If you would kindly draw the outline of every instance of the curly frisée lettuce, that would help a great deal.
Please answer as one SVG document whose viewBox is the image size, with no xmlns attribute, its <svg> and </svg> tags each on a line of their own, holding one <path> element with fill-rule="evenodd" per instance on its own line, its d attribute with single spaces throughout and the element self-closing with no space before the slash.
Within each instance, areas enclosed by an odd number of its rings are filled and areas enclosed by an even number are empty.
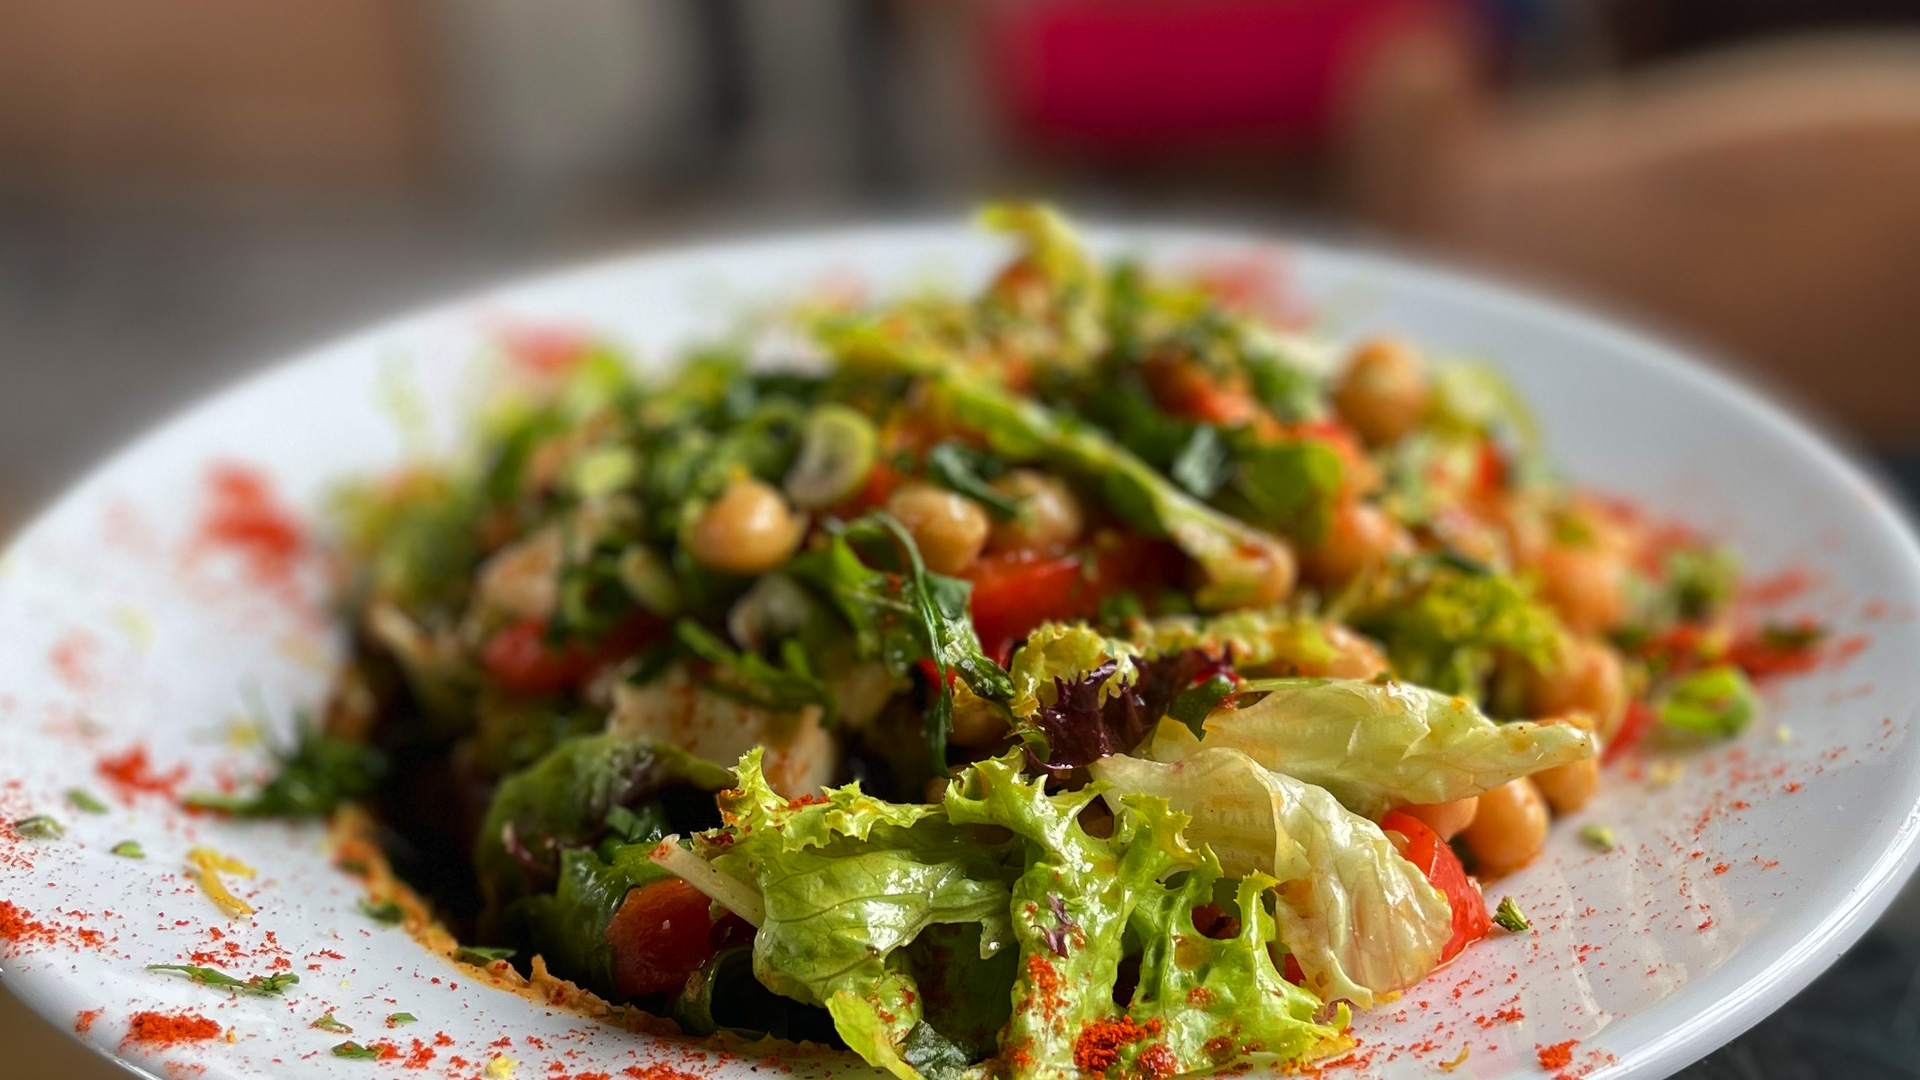
<svg viewBox="0 0 1920 1080">
<path fill-rule="evenodd" d="M 1091 764 L 1093 776 L 1111 786 L 1104 796 L 1116 808 L 1128 795 L 1156 795 L 1192 818 L 1187 838 L 1212 848 L 1227 873 L 1239 876 L 1262 873 L 1278 879 L 1276 914 L 1281 938 L 1304 972 L 1306 985 L 1327 1000 L 1343 999 L 1369 1009 L 1378 994 L 1401 990 L 1419 981 L 1437 965 L 1452 931 L 1450 903 L 1415 866 L 1402 857 L 1376 824 L 1347 810 L 1326 790 L 1265 768 L 1241 751 L 1216 746 L 1172 765 L 1117 755 Z"/>
<path fill-rule="evenodd" d="M 1063 1080 L 1083 1074 L 1170 1076 L 1211 1072 L 1243 1057 L 1294 1063 L 1340 1048 L 1343 1016 L 1330 1025 L 1313 1021 L 1321 1000 L 1283 979 L 1266 947 L 1272 936 L 1263 901 L 1276 882 L 1258 873 L 1242 880 L 1233 896 L 1241 932 L 1223 940 L 1207 939 L 1193 925 L 1193 908 L 1212 901 L 1223 872 L 1210 850 L 1189 848 L 1181 832 L 1188 818 L 1169 809 L 1163 798 L 1124 797 L 1110 838 L 1093 837 L 1076 820 L 1101 787 L 1049 796 L 1044 779 L 1022 777 L 1016 756 L 980 762 L 949 787 L 943 804 L 951 821 L 1003 827 L 1024 841 L 1026 867 L 1012 886 L 1013 931 L 1022 951 L 1012 1016 L 1001 1037 L 1003 1064 L 1015 1079 Z M 1117 1009 L 1116 986 L 1130 940 L 1139 943 L 1139 981 Z"/>
<path fill-rule="evenodd" d="M 761 920 L 754 944 L 754 972 L 763 986 L 802 1002 L 824 1005 L 842 1038 L 867 1061 L 905 1080 L 1004 1075 L 1019 1080 L 1099 1074 L 1198 1075 L 1249 1057 L 1291 1064 L 1340 1049 L 1344 1015 L 1316 1023 L 1322 1000 L 1283 979 L 1269 951 L 1275 928 L 1265 902 L 1276 880 L 1256 872 L 1225 888 L 1242 924 L 1237 934 L 1216 941 L 1194 928 L 1193 908 L 1219 902 L 1223 871 L 1209 850 L 1190 848 L 1180 834 L 1188 819 L 1152 796 L 1123 798 L 1111 837 L 1091 836 L 1076 821 L 1101 788 L 1049 796 L 1042 779 L 1021 776 L 1019 754 L 978 763 L 952 782 L 939 805 L 909 806 L 873 799 L 851 784 L 810 800 L 784 800 L 765 783 L 756 752 L 741 761 L 736 788 L 722 795 L 725 828 L 696 838 L 693 853 L 730 884 L 757 893 Z M 1138 983 L 1122 985 L 1121 969 L 1138 961 Z M 657 860 L 671 871 L 685 856 Z M 686 875 L 698 887 L 705 871 Z"/>
<path fill-rule="evenodd" d="M 1267 694 L 1252 705 L 1211 714 L 1199 738 L 1182 725 L 1162 722 L 1144 748 L 1145 756 L 1164 762 L 1179 761 L 1219 746 L 1242 751 L 1261 765 L 1331 791 L 1348 808 L 1373 818 L 1399 805 L 1441 803 L 1478 795 L 1516 778 L 1594 756 L 1594 737 L 1572 725 L 1528 722 L 1497 724 L 1466 699 L 1395 681 L 1284 679 L 1250 684 Z"/>
<path fill-rule="evenodd" d="M 991 1036 L 1006 1015 L 1013 960 L 1009 885 L 1019 871 L 1020 850 L 1004 833 L 954 824 L 938 807 L 890 803 L 861 793 L 857 784 L 835 789 L 822 798 L 788 801 L 766 784 L 757 749 L 741 760 L 735 787 L 721 796 L 725 829 L 696 839 L 696 852 L 709 859 L 712 870 L 757 894 L 759 925 L 753 947 L 753 973 L 772 992 L 827 1009 L 844 1039 L 869 1062 L 911 1079 L 920 1063 L 968 1061 L 991 1050 Z M 969 928 L 971 951 L 953 948 L 954 938 L 928 932 L 942 926 Z M 924 993 L 920 983 L 931 978 L 968 992 L 960 998 Z M 697 887 L 728 895 L 698 874 L 687 877 Z"/>
<path fill-rule="evenodd" d="M 1015 693 L 1010 705 L 1016 732 L 1041 767 L 1057 772 L 1082 766 L 1107 755 L 1129 751 L 1151 732 L 1155 723 L 1195 695 L 1205 699 L 1200 716 L 1227 692 L 1207 685 L 1232 669 L 1221 657 L 1191 648 L 1145 655 L 1129 642 L 1106 637 L 1083 625 L 1046 624 L 1036 629 L 1013 658 L 1011 672 Z"/>
</svg>

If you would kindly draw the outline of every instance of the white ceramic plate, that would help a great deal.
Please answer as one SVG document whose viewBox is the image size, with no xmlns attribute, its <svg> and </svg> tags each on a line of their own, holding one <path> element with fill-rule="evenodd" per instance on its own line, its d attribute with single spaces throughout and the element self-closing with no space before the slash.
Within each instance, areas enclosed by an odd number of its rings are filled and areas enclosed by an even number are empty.
<svg viewBox="0 0 1920 1080">
<path fill-rule="evenodd" d="M 238 461 L 263 472 L 286 507 L 312 520 L 333 481 L 452 444 L 478 387 L 475 358 L 500 318 L 592 326 L 658 364 L 680 343 L 730 327 L 747 306 L 854 279 L 885 292 L 937 280 L 976 283 L 1003 254 L 999 245 L 958 227 L 834 233 L 636 257 L 542 279 L 381 327 L 276 368 L 183 415 L 100 469 L 27 530 L 0 564 L 0 821 L 47 811 L 68 826 L 57 842 L 0 836 L 0 896 L 44 928 L 0 949 L 8 986 L 48 1020 L 150 1074 L 225 1077 L 475 1076 L 499 1054 L 517 1059 L 520 1080 L 649 1069 L 738 1077 L 757 1064 L 631 1035 L 487 987 L 356 912 L 357 882 L 328 867 L 319 828 L 219 822 L 108 781 L 99 762 L 144 747 L 157 775 L 183 768 L 187 789 L 257 769 L 261 753 L 230 738 L 236 714 L 262 707 L 284 735 L 297 708 L 319 701 L 337 638 L 321 611 L 317 557 L 278 590 L 252 585 L 255 569 L 197 542 L 211 466 Z M 1800 569 L 1811 585 L 1781 607 L 1831 620 L 1841 638 L 1865 638 L 1851 661 L 1786 683 L 1742 741 L 1693 758 L 1679 781 L 1656 789 L 1620 774 L 1588 812 L 1558 827 L 1542 860 L 1493 890 L 1519 899 L 1537 932 L 1496 938 L 1357 1024 L 1356 1075 L 1426 1076 L 1470 1049 L 1454 1076 L 1540 1075 L 1537 1047 L 1572 1039 L 1570 1072 L 1661 1077 L 1753 1024 L 1812 979 L 1871 923 L 1915 864 L 1920 745 L 1911 734 L 1920 693 L 1920 552 L 1888 498 L 1809 429 L 1750 391 L 1650 340 L 1507 290 L 1381 258 L 1296 246 L 1287 264 L 1300 296 L 1345 318 L 1344 333 L 1390 328 L 1446 352 L 1478 355 L 1508 370 L 1537 406 L 1555 454 L 1581 482 L 1623 494 L 1736 541 L 1757 576 Z M 1171 264 L 1261 248 L 1241 238 L 1162 230 L 1098 231 L 1097 246 Z M 302 979 L 284 998 L 237 997 L 143 970 L 200 953 L 241 976 L 286 967 Z M 186 876 L 186 851 L 206 844 L 259 870 L 239 891 L 259 909 L 253 919 L 226 920 Z M 134 1012 L 191 1009 L 221 1025 L 221 1039 L 160 1048 L 126 1039 Z M 327 1053 L 343 1037 L 308 1026 L 329 1010 L 364 1040 L 391 1038 L 412 1061 L 344 1061 Z M 1582 820 L 1611 825 L 1621 846 L 1598 855 L 1575 837 Z M 83 815 L 62 799 L 75 786 L 109 799 L 108 814 Z M 808 1074 L 863 1075 L 857 1060 L 787 1064 Z M 145 847 L 142 862 L 108 852 L 126 838 Z M 400 1010 L 420 1022 L 388 1031 L 380 1019 Z M 410 402 L 417 422 L 396 424 L 394 402 Z"/>
</svg>

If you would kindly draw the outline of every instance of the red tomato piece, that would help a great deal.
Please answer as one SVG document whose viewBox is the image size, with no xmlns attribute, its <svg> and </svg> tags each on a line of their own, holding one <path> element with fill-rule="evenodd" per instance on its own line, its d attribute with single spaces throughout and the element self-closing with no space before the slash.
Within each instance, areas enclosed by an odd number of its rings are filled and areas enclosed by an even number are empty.
<svg viewBox="0 0 1920 1080">
<path fill-rule="evenodd" d="M 1602 751 L 1601 758 L 1603 764 L 1612 762 L 1642 742 L 1653 726 L 1656 716 L 1653 709 L 1643 701 L 1635 699 L 1629 702 L 1621 722 L 1612 739 L 1606 743 Z"/>
<path fill-rule="evenodd" d="M 1198 364 L 1175 358 L 1160 358 L 1148 362 L 1143 374 L 1156 403 L 1173 415 L 1230 427 L 1252 423 L 1262 410 L 1241 385 L 1224 384 Z"/>
<path fill-rule="evenodd" d="M 1017 551 L 984 557 L 964 575 L 974 583 L 969 607 L 984 651 L 1004 665 L 1013 647 L 1042 622 L 1090 618 L 1098 613 L 1103 598 L 1127 589 L 1148 594 L 1165 585 L 1184 558 L 1170 544 L 1131 534 L 1114 543 L 1057 555 L 1043 555 L 1028 551 Z"/>
<path fill-rule="evenodd" d="M 659 634 L 664 624 L 648 613 L 638 613 L 595 643 L 571 643 L 557 648 L 546 641 L 546 624 L 540 619 L 527 619 L 509 624 L 490 637 L 481 648 L 480 663 L 501 687 L 515 693 L 546 694 L 563 692 L 580 684 L 606 663 L 623 658 Z"/>
<path fill-rule="evenodd" d="M 1076 617 L 1084 603 L 1082 595 L 1087 589 L 1085 558 L 1077 553 L 1045 558 L 1021 551 L 985 557 L 965 574 L 974 583 L 969 606 L 984 651 L 998 658 L 1042 622 Z"/>
<path fill-rule="evenodd" d="M 900 486 L 904 479 L 901 473 L 889 463 L 882 461 L 873 465 L 860 489 L 832 509 L 836 516 L 849 519 L 860 516 L 864 512 L 884 506 L 891 494 Z"/>
<path fill-rule="evenodd" d="M 678 990 L 702 963 L 713 954 L 714 925 L 709 898 L 679 878 L 664 878 L 630 890 L 604 933 L 611 950 L 615 987 L 622 995 L 637 995 Z"/>
<path fill-rule="evenodd" d="M 1453 933 L 1441 952 L 1442 962 L 1452 959 L 1473 941 L 1485 936 L 1491 927 L 1491 919 L 1478 886 L 1466 872 L 1452 848 L 1422 822 L 1401 810 L 1393 810 L 1380 821 L 1381 829 L 1400 833 L 1407 841 L 1403 855 L 1422 871 L 1432 885 L 1446 896 L 1451 906 Z"/>
</svg>

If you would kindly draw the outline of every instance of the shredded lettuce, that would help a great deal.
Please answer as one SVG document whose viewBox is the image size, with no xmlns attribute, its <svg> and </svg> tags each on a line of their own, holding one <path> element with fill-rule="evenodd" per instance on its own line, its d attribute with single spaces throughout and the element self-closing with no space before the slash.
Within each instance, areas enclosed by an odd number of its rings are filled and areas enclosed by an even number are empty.
<svg viewBox="0 0 1920 1080">
<path fill-rule="evenodd" d="M 1267 696 L 1243 708 L 1217 711 L 1207 719 L 1200 739 L 1178 723 L 1161 723 L 1145 747 L 1145 756 L 1171 763 L 1219 746 L 1240 750 L 1265 767 L 1330 790 L 1346 807 L 1372 819 L 1400 805 L 1440 803 L 1477 795 L 1514 779 L 1593 756 L 1596 749 L 1591 735 L 1571 725 L 1527 722 L 1496 724 L 1465 699 L 1394 681 L 1287 679 L 1253 684 Z"/>
<path fill-rule="evenodd" d="M 1113 786 L 1104 796 L 1116 810 L 1126 795 L 1156 795 L 1192 818 L 1187 838 L 1212 848 L 1227 875 L 1269 874 L 1279 881 L 1276 912 L 1281 940 L 1299 963 L 1308 987 L 1326 1000 L 1347 1000 L 1369 1009 L 1379 994 L 1401 990 L 1419 981 L 1437 965 L 1452 931 L 1451 903 L 1392 844 L 1376 824 L 1344 808 L 1327 790 L 1265 768 L 1238 750 L 1215 747 L 1173 765 L 1124 756 L 1107 757 L 1088 766 L 1096 778 Z"/>
</svg>

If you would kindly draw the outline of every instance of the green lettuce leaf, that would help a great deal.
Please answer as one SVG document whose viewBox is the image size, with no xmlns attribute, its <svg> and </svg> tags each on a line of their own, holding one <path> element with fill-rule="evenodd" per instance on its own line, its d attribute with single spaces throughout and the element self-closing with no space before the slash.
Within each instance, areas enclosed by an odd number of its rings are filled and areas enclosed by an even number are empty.
<svg viewBox="0 0 1920 1080">
<path fill-rule="evenodd" d="M 1372 819 L 1400 805 L 1438 803 L 1474 796 L 1521 776 L 1591 757 L 1596 749 L 1591 735 L 1569 724 L 1518 722 L 1497 725 L 1466 699 L 1394 681 L 1287 679 L 1253 684 L 1269 693 L 1246 707 L 1216 712 L 1206 720 L 1201 739 L 1177 723 L 1163 722 L 1143 749 L 1145 756 L 1164 762 L 1180 761 L 1215 746 L 1241 750 L 1262 766 L 1330 790 L 1346 807 Z"/>
<path fill-rule="evenodd" d="M 1099 481 L 1107 504 L 1136 529 L 1169 539 L 1200 565 L 1207 580 L 1195 594 L 1195 602 L 1207 609 L 1237 608 L 1262 595 L 1278 561 L 1290 558 L 1280 541 L 1197 500 L 1146 463 L 1097 430 L 961 370 L 945 369 L 936 372 L 937 381 L 959 423 L 984 435 L 995 454 L 1012 463 L 1045 462 Z"/>
<path fill-rule="evenodd" d="M 1331 1048 L 1339 1029 L 1312 1021 L 1320 1000 L 1282 978 L 1265 947 L 1271 934 L 1262 899 L 1274 880 L 1259 876 L 1242 881 L 1236 899 L 1244 916 L 1239 936 L 1217 942 L 1198 933 L 1191 909 L 1212 900 L 1222 870 L 1210 851 L 1190 849 L 1180 833 L 1187 820 L 1156 797 L 1123 798 L 1111 838 L 1092 837 L 1076 819 L 1101 790 L 1100 786 L 1049 796 L 1043 779 L 1022 778 L 1017 755 L 980 762 L 949 787 L 944 806 L 951 821 L 1007 828 L 1025 844 L 1027 865 L 1012 887 L 1013 932 L 1023 956 L 1013 992 L 1013 1014 L 1001 1035 L 1003 1062 L 1013 1080 L 1067 1080 L 1084 1072 L 1165 1076 L 1208 1073 L 1255 1052 L 1269 1060 L 1295 1063 Z M 1129 940 L 1141 943 L 1140 980 L 1125 1008 L 1114 1005 L 1114 990 Z"/>
<path fill-rule="evenodd" d="M 1362 1008 L 1372 1008 L 1376 995 L 1415 985 L 1437 966 L 1452 929 L 1450 902 L 1391 843 L 1376 824 L 1347 810 L 1327 790 L 1267 769 L 1239 750 L 1215 747 L 1172 765 L 1124 756 L 1107 757 L 1088 766 L 1097 779 L 1113 786 L 1104 796 L 1116 811 L 1126 795 L 1155 795 L 1192 818 L 1187 837 L 1214 850 L 1228 876 L 1271 875 L 1285 887 L 1276 892 L 1280 938 L 1299 963 L 1308 987 L 1326 1000 L 1347 1000 Z"/>
<path fill-rule="evenodd" d="M 869 1062 L 910 1080 L 918 1075 L 913 1058 L 944 1061 L 978 1050 L 981 1029 L 994 1030 L 1004 1013 L 1013 960 L 1009 883 L 1019 871 L 1019 846 L 984 829 L 956 824 L 938 807 L 889 803 L 861 793 L 857 784 L 829 791 L 822 799 L 790 802 L 776 794 L 761 775 L 758 749 L 741 760 L 736 787 L 721 797 L 728 830 L 705 845 L 714 869 L 759 891 L 765 915 L 754 941 L 754 972 L 774 992 L 828 1009 L 844 1039 Z M 972 927 L 972 940 L 943 930 L 922 941 L 932 927 Z M 962 991 L 962 999 L 934 1001 L 933 987 Z"/>
<path fill-rule="evenodd" d="M 514 931 L 525 936 L 535 954 L 542 955 L 554 970 L 608 998 L 617 997 L 612 950 L 606 939 L 607 928 L 631 889 L 670 875 L 647 857 L 654 844 L 648 843 L 609 845 L 605 856 L 597 849 L 568 849 L 560 854 L 557 884 L 553 892 L 521 898 L 507 913 Z"/>
<path fill-rule="evenodd" d="M 504 779 L 496 789 L 475 843 L 474 865 L 489 905 L 497 911 L 522 896 L 549 891 L 559 879 L 562 851 L 590 846 L 615 831 L 614 812 L 658 814 L 657 833 L 677 824 L 664 798 L 679 792 L 689 795 L 682 815 L 698 819 L 707 794 L 725 788 L 731 779 L 727 770 L 668 744 L 607 734 L 577 738 L 561 744 L 535 764 Z"/>
</svg>

